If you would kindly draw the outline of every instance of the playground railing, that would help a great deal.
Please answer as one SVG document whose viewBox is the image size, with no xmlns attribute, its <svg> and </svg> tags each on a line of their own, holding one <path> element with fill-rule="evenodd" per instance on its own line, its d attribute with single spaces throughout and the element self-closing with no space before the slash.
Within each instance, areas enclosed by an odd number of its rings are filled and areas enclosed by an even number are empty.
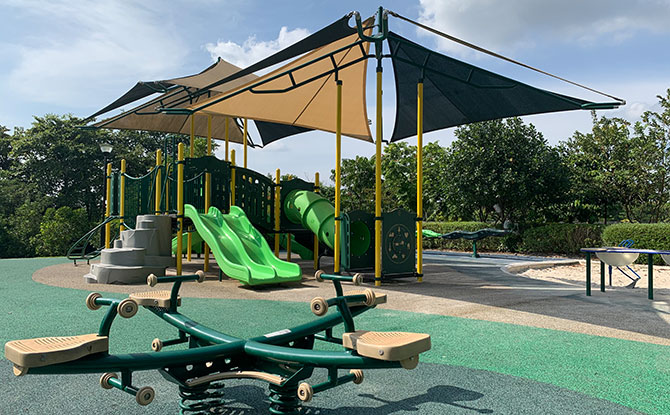
<svg viewBox="0 0 670 415">
<path fill-rule="evenodd" d="M 87 252 L 87 248 L 90 246 L 90 242 L 97 232 L 107 224 L 119 219 L 120 219 L 120 216 L 113 215 L 108 217 L 102 222 L 88 232 L 73 244 L 67 252 L 66 256 L 69 260 L 73 260 L 75 265 L 77 260 L 86 260 L 88 262 L 100 255 L 100 253 L 103 247 Z"/>
</svg>

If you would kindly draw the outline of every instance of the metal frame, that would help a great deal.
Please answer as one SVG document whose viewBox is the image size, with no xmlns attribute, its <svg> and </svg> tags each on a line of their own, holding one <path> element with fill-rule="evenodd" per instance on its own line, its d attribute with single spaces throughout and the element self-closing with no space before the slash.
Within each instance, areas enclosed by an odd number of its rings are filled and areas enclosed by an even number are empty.
<svg viewBox="0 0 670 415">
<path fill-rule="evenodd" d="M 103 387 L 117 388 L 137 397 L 145 389 L 132 386 L 132 372 L 158 369 L 169 380 L 179 385 L 182 398 L 181 408 L 206 404 L 222 409 L 223 400 L 212 401 L 207 389 L 219 390 L 223 387 L 214 381 L 219 379 L 252 377 L 268 382 L 271 394 L 270 413 L 291 414 L 296 412 L 300 404 L 298 391 L 299 383 L 311 377 L 315 369 L 322 368 L 328 370 L 328 380 L 310 388 L 316 393 L 350 382 L 360 380 L 354 373 L 338 375 L 340 369 L 368 369 L 401 368 L 401 362 L 372 359 L 358 355 L 353 350 L 329 351 L 313 350 L 315 340 L 342 345 L 341 339 L 333 337 L 333 327 L 343 323 L 347 332 L 355 331 L 354 317 L 375 307 L 365 305 L 349 306 L 349 303 L 363 304 L 366 300 L 366 294 L 344 295 L 341 282 L 354 282 L 354 277 L 337 275 L 320 274 L 321 280 L 330 280 L 333 284 L 336 296 L 323 301 L 337 310 L 314 321 L 248 339 L 238 338 L 198 323 L 177 311 L 178 293 L 183 282 L 198 280 L 202 276 L 194 275 L 156 277 L 159 283 L 173 283 L 169 308 L 146 306 L 143 307 L 177 329 L 177 338 L 153 342 L 160 344 L 159 352 L 114 355 L 106 353 L 92 355 L 69 362 L 29 369 L 28 374 L 73 374 L 111 372 L 121 372 L 121 381 L 113 374 L 106 374 L 107 382 Z M 97 335 L 108 336 L 112 324 L 118 313 L 119 305 L 127 301 L 90 295 L 93 308 L 108 306 Z M 160 351 L 162 347 L 188 342 L 188 350 Z"/>
</svg>

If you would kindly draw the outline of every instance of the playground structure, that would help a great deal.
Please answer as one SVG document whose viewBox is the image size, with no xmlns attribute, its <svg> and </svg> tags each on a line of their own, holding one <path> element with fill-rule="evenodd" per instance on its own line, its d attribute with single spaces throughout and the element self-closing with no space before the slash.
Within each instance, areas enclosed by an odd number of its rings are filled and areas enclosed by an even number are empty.
<svg viewBox="0 0 670 415">
<path fill-rule="evenodd" d="M 184 232 L 172 240 L 172 251 L 185 253 L 189 261 L 193 252 L 203 253 L 205 257 L 205 271 L 209 271 L 209 251 L 213 254 L 222 273 L 249 285 L 299 281 L 302 274 L 298 265 L 276 259 L 282 238 L 290 257 L 295 242 L 303 256 L 311 255 L 318 270 L 320 255 L 333 255 L 337 244 L 335 228 L 337 222 L 340 228 L 339 252 L 343 270 L 347 272 L 374 271 L 374 221 L 371 214 L 361 211 L 344 213 L 341 220 L 336 222 L 334 205 L 317 193 L 319 185 L 299 179 L 279 181 L 279 170 L 275 181 L 257 172 L 211 156 L 197 158 L 183 157 L 184 144 L 178 143 L 176 152 L 165 158 L 159 149 L 155 168 L 138 179 L 127 175 L 123 169 L 114 171 L 108 164 L 107 218 L 105 225 L 105 249 L 101 250 L 104 262 L 120 248 L 112 248 L 111 224 L 118 220 L 122 237 L 136 225 L 132 218 L 148 215 L 178 218 L 185 223 Z M 383 276 L 415 276 L 415 262 L 414 215 L 404 211 L 395 211 L 382 216 L 388 226 L 384 235 Z M 87 245 L 96 232 L 97 226 L 69 250 L 74 253 L 79 245 Z M 262 234 L 269 235 L 274 241 L 274 256 L 270 248 Z M 144 268 L 143 279 L 149 274 L 163 272 Z M 181 255 L 176 255 L 177 272 L 181 272 Z M 101 266 L 93 263 L 91 275 Z M 131 277 L 126 282 L 138 281 L 138 277 Z M 118 265 L 132 265 L 126 262 Z"/>
<path fill-rule="evenodd" d="M 141 292 L 122 300 L 107 298 L 92 292 L 86 299 L 86 306 L 92 310 L 108 307 L 98 332 L 79 336 L 40 338 L 7 342 L 4 355 L 14 364 L 14 373 L 18 376 L 28 374 L 63 374 L 104 373 L 99 381 L 104 389 L 119 389 L 135 397 L 138 404 L 147 405 L 155 398 L 154 388 L 133 386 L 132 372 L 143 370 L 159 370 L 166 379 L 178 385 L 180 394 L 180 413 L 213 413 L 224 408 L 222 381 L 232 379 L 255 379 L 268 383 L 270 392 L 270 414 L 295 414 L 301 401 L 310 401 L 315 394 L 350 382 L 360 384 L 363 380 L 363 369 L 413 368 L 417 366 L 420 354 L 431 348 L 429 334 L 356 330 L 354 317 L 386 301 L 386 295 L 377 295 L 371 290 L 344 292 L 342 282 L 360 284 L 361 276 L 328 275 L 320 271 L 315 275 L 318 281 L 331 281 L 336 295 L 328 299 L 317 297 L 310 304 L 311 311 L 320 318 L 312 322 L 247 339 L 241 339 L 202 325 L 178 312 L 181 301 L 179 290 L 182 284 L 189 281 L 203 282 L 205 275 L 201 271 L 194 275 L 168 276 L 164 277 L 148 276 L 147 283 L 151 286 L 161 283 L 172 283 L 172 290 Z M 108 345 L 111 326 L 117 314 L 128 319 L 137 313 L 139 305 L 179 330 L 175 339 L 155 339 L 151 345 L 154 354 L 143 353 L 119 355 L 109 354 Z M 316 384 L 305 382 L 319 369 L 326 369 L 328 377 L 327 381 Z M 316 341 L 342 345 L 341 351 L 313 350 Z M 164 351 L 169 346 L 188 343 L 189 350 Z M 344 332 L 341 337 L 334 336 L 333 327 L 344 324 Z"/>
<path fill-rule="evenodd" d="M 190 157 L 185 157 L 185 144 L 165 141 L 164 149 L 157 152 L 155 168 L 140 179 L 126 175 L 124 161 L 119 172 L 107 165 L 107 209 L 105 222 L 105 250 L 111 249 L 111 222 L 118 220 L 121 233 L 127 228 L 142 229 L 131 221 L 140 215 L 172 216 L 176 223 L 176 276 L 148 276 L 147 284 L 173 283 L 172 290 L 138 293 L 120 301 L 92 293 L 85 302 L 90 309 L 109 306 L 97 334 L 13 341 L 5 344 L 5 356 L 14 363 L 14 374 L 106 373 L 100 378 L 102 388 L 124 390 L 144 406 L 154 399 L 153 388 L 132 386 L 132 373 L 155 369 L 180 387 L 181 413 L 202 413 L 223 407 L 221 379 L 251 378 L 269 383 L 271 414 L 295 414 L 300 401 L 309 401 L 314 394 L 348 382 L 361 383 L 362 369 L 415 368 L 420 354 L 430 349 L 429 334 L 356 330 L 353 318 L 387 300 L 370 289 L 344 294 L 341 282 L 361 283 L 362 275 L 344 276 L 342 271 L 374 270 L 375 285 L 381 285 L 383 276 L 410 275 L 422 280 L 422 133 L 475 121 L 553 111 L 614 108 L 624 102 L 595 103 L 534 88 L 431 51 L 388 30 L 388 15 L 410 21 L 380 7 L 376 18 L 363 21 L 355 11 L 292 46 L 238 72 L 221 61 L 195 76 L 139 84 L 96 116 L 159 91 L 162 96 L 93 126 L 97 128 L 134 128 L 182 133 L 190 122 Z M 247 284 L 285 281 L 300 269 L 277 259 L 282 233 L 290 256 L 293 237 L 311 236 L 316 269 L 320 253 L 333 252 L 334 274 L 315 273 L 317 281 L 332 281 L 336 297 L 313 299 L 309 307 L 320 320 L 243 340 L 202 325 L 177 312 L 181 283 L 204 279 L 204 274 L 182 275 L 183 244 L 189 257 L 193 246 L 192 229 L 204 240 L 204 268 L 208 271 L 210 248 L 223 272 Z M 279 170 L 273 180 L 247 168 L 247 119 L 254 120 L 260 132 L 270 123 L 287 124 L 286 129 L 274 130 L 266 143 L 313 128 L 335 133 L 335 205 L 318 196 L 318 175 L 313 184 L 300 180 L 280 181 Z M 398 92 L 396 123 L 391 142 L 417 135 L 417 212 L 381 211 L 382 92 L 382 60 L 392 59 Z M 372 141 L 364 100 L 366 62 L 376 59 L 376 173 L 375 212 L 340 211 L 341 135 Z M 108 349 L 110 327 L 116 316 L 133 317 L 140 305 L 179 330 L 176 338 L 152 342 L 153 354 L 112 355 Z M 245 119 L 239 138 L 244 146 L 244 165 L 236 166 L 234 152 L 229 152 L 229 139 L 241 129 L 228 127 L 230 118 Z M 225 161 L 211 156 L 211 139 L 218 134 L 225 139 Z M 194 158 L 194 139 L 197 130 L 208 139 L 207 156 Z M 78 259 L 89 259 L 85 249 L 94 229 L 70 250 Z M 306 383 L 316 369 L 327 369 L 328 381 L 313 385 Z M 338 352 L 313 350 L 316 340 L 343 346 Z M 259 78 L 252 73 L 293 58 L 297 59 Z M 269 246 L 258 232 L 274 236 L 274 256 L 268 254 Z M 187 343 L 188 350 L 163 351 L 164 346 Z M 333 328 L 342 323 L 345 333 L 336 337 Z M 424 115 L 424 87 L 430 100 Z M 384 54 L 383 42 L 388 40 L 391 54 Z M 354 16 L 356 28 L 347 24 Z"/>
</svg>

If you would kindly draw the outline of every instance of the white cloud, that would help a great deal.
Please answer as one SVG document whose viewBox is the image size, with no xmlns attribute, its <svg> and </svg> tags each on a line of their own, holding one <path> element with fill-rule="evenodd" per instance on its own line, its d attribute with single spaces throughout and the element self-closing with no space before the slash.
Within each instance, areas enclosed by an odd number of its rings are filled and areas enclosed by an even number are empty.
<svg viewBox="0 0 670 415">
<path fill-rule="evenodd" d="M 553 1 L 519 0 L 496 1 L 490 0 L 420 0 L 420 22 L 475 44 L 501 52 L 510 52 L 520 48 L 527 48 L 541 42 L 541 38 L 546 37 L 588 46 L 600 41 L 611 42 L 619 42 L 639 32 L 670 33 L 670 0 L 571 0 Z M 440 38 L 437 45 L 444 51 L 468 55 L 473 52 L 465 50 L 453 42 Z M 426 34 L 422 29 L 418 29 L 420 34 Z"/>
<path fill-rule="evenodd" d="M 115 90 L 114 94 L 138 79 L 150 80 L 170 77 L 179 68 L 186 54 L 186 47 L 169 23 L 159 19 L 154 11 L 163 5 L 150 1 L 145 2 L 104 0 L 94 2 L 63 0 L 46 2 L 35 0 L 23 0 L 6 2 L 18 13 L 26 14 L 42 30 L 35 30 L 31 35 L 19 40 L 18 60 L 7 77 L 7 87 L 26 99 L 46 103 L 77 102 L 84 105 L 91 101 L 98 102 L 91 90 L 100 91 L 108 88 Z"/>
<path fill-rule="evenodd" d="M 243 68 L 259 61 L 284 48 L 293 44 L 306 37 L 310 34 L 307 29 L 299 28 L 289 30 L 285 26 L 281 28 L 277 39 L 268 41 L 258 41 L 255 36 L 251 36 L 244 41 L 241 45 L 231 41 L 223 41 L 219 40 L 216 44 L 212 43 L 205 44 L 205 48 L 211 55 L 212 61 L 216 61 L 218 57 L 239 67 Z"/>
</svg>

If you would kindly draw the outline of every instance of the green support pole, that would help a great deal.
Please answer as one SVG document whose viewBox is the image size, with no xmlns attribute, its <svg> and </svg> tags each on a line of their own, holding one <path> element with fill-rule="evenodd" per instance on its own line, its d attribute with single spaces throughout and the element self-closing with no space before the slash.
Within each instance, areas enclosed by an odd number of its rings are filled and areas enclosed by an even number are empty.
<svg viewBox="0 0 670 415">
<path fill-rule="evenodd" d="M 653 300 L 653 254 L 648 254 L 648 298 L 649 300 Z"/>
<path fill-rule="evenodd" d="M 601 285 L 600 290 L 601 292 L 605 292 L 605 265 L 603 261 L 600 261 L 600 283 Z"/>
<path fill-rule="evenodd" d="M 591 296 L 591 254 L 590 252 L 586 252 L 586 294 L 587 296 Z"/>
<path fill-rule="evenodd" d="M 478 258 L 480 257 L 478 253 L 477 252 L 477 241 L 475 240 L 474 239 L 472 244 L 473 248 L 473 252 L 472 257 L 474 258 Z"/>
</svg>

